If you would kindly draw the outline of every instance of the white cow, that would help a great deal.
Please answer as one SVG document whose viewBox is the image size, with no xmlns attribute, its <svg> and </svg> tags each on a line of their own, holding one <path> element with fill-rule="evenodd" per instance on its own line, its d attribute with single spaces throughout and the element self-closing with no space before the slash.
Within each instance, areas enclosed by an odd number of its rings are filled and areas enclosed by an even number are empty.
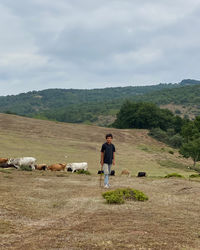
<svg viewBox="0 0 200 250">
<path fill-rule="evenodd" d="M 8 164 L 12 164 L 18 169 L 22 166 L 31 166 L 32 170 L 35 170 L 35 165 L 36 159 L 32 157 L 22 157 L 20 158 L 12 158 L 8 160 Z"/>
<path fill-rule="evenodd" d="M 88 168 L 88 163 L 86 162 L 83 162 L 79 163 L 71 163 L 67 164 L 67 168 L 71 168 L 72 170 L 72 174 L 74 171 L 81 170 L 85 170 L 85 172 Z"/>
</svg>

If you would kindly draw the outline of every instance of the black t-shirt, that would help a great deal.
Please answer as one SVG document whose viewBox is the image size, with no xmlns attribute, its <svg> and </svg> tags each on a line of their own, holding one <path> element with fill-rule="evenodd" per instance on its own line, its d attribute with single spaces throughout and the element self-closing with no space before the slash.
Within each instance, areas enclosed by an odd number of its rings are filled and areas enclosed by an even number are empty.
<svg viewBox="0 0 200 250">
<path fill-rule="evenodd" d="M 112 144 L 108 144 L 107 142 L 103 144 L 101 150 L 101 152 L 104 152 L 104 163 L 111 164 L 112 164 L 113 156 L 113 152 L 115 152 L 115 146 L 111 143 Z"/>
</svg>

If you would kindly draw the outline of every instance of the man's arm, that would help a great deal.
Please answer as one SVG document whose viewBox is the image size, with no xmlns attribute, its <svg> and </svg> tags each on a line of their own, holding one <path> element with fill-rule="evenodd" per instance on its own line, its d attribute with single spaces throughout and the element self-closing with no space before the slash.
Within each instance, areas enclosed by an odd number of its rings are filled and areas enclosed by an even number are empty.
<svg viewBox="0 0 200 250">
<path fill-rule="evenodd" d="M 104 152 L 101 152 L 101 166 L 103 166 L 104 162 Z"/>
<path fill-rule="evenodd" d="M 113 152 L 113 159 L 112 164 L 115 165 L 115 152 Z"/>
</svg>

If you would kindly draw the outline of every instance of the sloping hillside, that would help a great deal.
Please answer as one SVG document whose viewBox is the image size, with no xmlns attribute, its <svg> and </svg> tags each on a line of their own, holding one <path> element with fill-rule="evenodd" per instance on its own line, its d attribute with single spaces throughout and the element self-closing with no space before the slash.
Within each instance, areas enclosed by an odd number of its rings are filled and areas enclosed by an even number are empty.
<svg viewBox="0 0 200 250">
<path fill-rule="evenodd" d="M 32 156 L 37 157 L 38 163 L 74 162 L 85 161 L 89 162 L 89 169 L 92 173 L 96 173 L 98 168 L 100 168 L 99 159 L 100 161 L 100 149 L 102 144 L 105 140 L 105 133 L 112 132 L 114 136 L 113 142 L 116 146 L 117 152 L 117 162 L 116 169 L 118 176 L 122 170 L 126 168 L 130 171 L 132 175 L 136 175 L 138 171 L 146 171 L 151 176 L 163 176 L 172 172 L 178 172 L 187 176 L 191 174 L 187 167 L 193 163 L 183 158 L 174 150 L 148 136 L 148 130 L 122 130 L 105 128 L 87 125 L 71 124 L 40 120 L 12 115 L 0 114 L 0 157 L 7 157 Z M 175 154 L 170 154 L 171 150 Z"/>
</svg>

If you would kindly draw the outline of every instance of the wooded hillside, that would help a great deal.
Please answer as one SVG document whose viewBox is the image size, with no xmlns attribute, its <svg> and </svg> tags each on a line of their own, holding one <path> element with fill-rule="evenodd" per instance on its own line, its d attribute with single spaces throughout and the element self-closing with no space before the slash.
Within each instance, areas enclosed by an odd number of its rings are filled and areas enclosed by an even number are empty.
<svg viewBox="0 0 200 250">
<path fill-rule="evenodd" d="M 0 112 L 5 113 L 12 113 L 24 116 L 67 122 L 80 123 L 93 123 L 104 126 L 113 122 L 117 113 L 126 99 L 137 102 L 151 102 L 160 106 L 165 105 L 172 104 L 172 111 L 183 116 L 188 115 L 195 116 L 200 114 L 199 110 L 200 92 L 200 81 L 187 79 L 182 81 L 178 84 L 163 84 L 148 86 L 107 88 L 103 89 L 82 90 L 70 89 L 50 89 L 39 91 L 33 91 L 17 95 L 5 96 L 0 97 Z M 187 109 L 185 112 L 184 109 L 187 105 Z"/>
</svg>

